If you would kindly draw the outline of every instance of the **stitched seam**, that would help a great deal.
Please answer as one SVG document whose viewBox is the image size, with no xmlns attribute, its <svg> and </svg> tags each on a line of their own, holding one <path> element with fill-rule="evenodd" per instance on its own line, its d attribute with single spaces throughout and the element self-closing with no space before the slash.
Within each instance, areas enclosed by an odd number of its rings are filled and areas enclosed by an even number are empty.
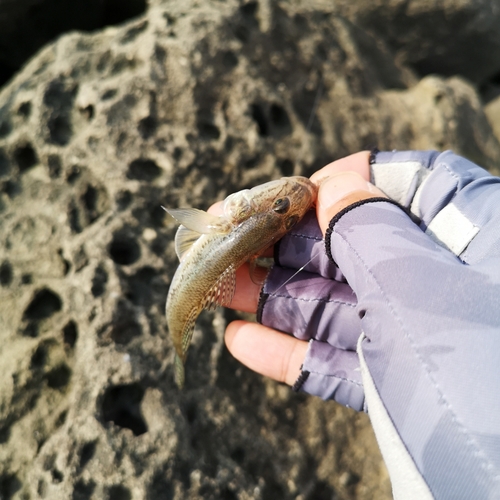
<svg viewBox="0 0 500 500">
<path fill-rule="evenodd" d="M 288 235 L 291 237 L 295 237 L 300 238 L 307 239 L 320 242 L 324 240 L 323 239 L 307 235 L 297 234 L 292 234 Z"/>
<path fill-rule="evenodd" d="M 374 281 L 379 291 L 384 298 L 392 315 L 400 326 L 405 336 L 410 343 L 415 355 L 424 369 L 426 374 L 438 393 L 441 400 L 451 415 L 453 422 L 457 425 L 457 429 L 465 436 L 466 442 L 473 450 L 474 455 L 482 464 L 485 471 L 495 470 L 494 466 L 486 456 L 482 456 L 484 452 L 477 443 L 470 435 L 467 428 L 458 419 L 450 404 L 445 397 L 441 389 L 433 377 L 425 362 L 419 354 L 412 336 L 404 326 L 402 320 L 396 312 L 379 283 L 373 274 L 359 254 L 350 244 L 347 239 L 333 228 L 331 232 L 337 234 L 348 247 L 350 251 L 354 254 L 365 270 Z M 492 476 L 496 481 L 499 477 L 499 474 L 493 474 Z"/>
<path fill-rule="evenodd" d="M 316 299 L 295 298 L 288 295 L 269 293 L 268 296 L 279 298 L 283 298 L 291 300 L 306 302 L 314 302 L 331 303 L 335 303 L 355 308 L 358 304 L 353 304 L 338 300 Z"/>
</svg>

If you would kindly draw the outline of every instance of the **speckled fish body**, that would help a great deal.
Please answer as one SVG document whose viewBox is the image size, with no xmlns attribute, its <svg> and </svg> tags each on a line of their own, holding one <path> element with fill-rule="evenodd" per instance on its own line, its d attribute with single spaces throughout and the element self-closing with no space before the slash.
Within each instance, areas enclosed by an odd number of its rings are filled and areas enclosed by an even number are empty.
<svg viewBox="0 0 500 500">
<path fill-rule="evenodd" d="M 171 282 L 166 305 L 166 313 L 168 326 L 176 352 L 175 359 L 175 376 L 177 384 L 182 387 L 184 383 L 184 364 L 194 328 L 195 321 L 202 310 L 230 304 L 234 294 L 236 280 L 235 270 L 249 260 L 252 269 L 256 257 L 279 239 L 297 223 L 314 204 L 317 194 L 317 187 L 306 178 L 296 176 L 269 182 L 249 190 L 244 190 L 230 195 L 224 202 L 223 215 L 217 217 L 196 209 L 166 209 L 181 224 L 176 235 L 176 251 L 181 262 Z"/>
</svg>

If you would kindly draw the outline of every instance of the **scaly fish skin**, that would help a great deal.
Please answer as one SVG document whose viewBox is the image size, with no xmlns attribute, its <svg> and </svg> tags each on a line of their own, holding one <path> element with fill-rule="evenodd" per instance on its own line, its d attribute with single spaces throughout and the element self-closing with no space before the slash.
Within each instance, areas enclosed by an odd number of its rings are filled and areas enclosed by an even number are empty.
<svg viewBox="0 0 500 500">
<path fill-rule="evenodd" d="M 249 260 L 252 268 L 256 257 L 279 239 L 297 223 L 314 204 L 317 194 L 317 186 L 306 178 L 298 177 L 284 178 L 232 194 L 225 199 L 223 215 L 217 217 L 195 209 L 166 209 L 181 225 L 176 235 L 176 251 L 181 262 L 171 282 L 166 305 L 167 321 L 176 352 L 175 359 L 175 376 L 178 386 L 182 388 L 184 381 L 184 364 L 197 317 L 202 310 L 230 304 L 234 294 L 236 269 Z"/>
</svg>

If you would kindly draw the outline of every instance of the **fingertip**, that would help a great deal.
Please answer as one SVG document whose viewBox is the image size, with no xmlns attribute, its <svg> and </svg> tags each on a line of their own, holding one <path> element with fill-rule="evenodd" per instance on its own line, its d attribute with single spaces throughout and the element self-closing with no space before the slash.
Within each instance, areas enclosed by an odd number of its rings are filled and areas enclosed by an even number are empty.
<svg viewBox="0 0 500 500">
<path fill-rule="evenodd" d="M 224 201 L 218 201 L 209 207 L 207 211 L 208 213 L 219 216 L 223 214 L 224 210 L 223 209 L 223 205 Z"/>
<path fill-rule="evenodd" d="M 324 167 L 316 172 L 310 177 L 311 181 L 317 184 L 321 184 L 321 180 L 334 174 L 345 171 L 355 172 L 368 182 L 370 179 L 370 170 L 369 161 L 370 151 L 365 150 L 334 161 Z"/>
<path fill-rule="evenodd" d="M 355 172 L 341 172 L 332 175 L 324 180 L 319 187 L 316 209 L 318 222 L 323 233 L 325 233 L 332 219 L 343 209 L 359 201 L 370 198 L 386 197 L 386 195 L 378 188 L 364 179 L 361 175 Z"/>
<path fill-rule="evenodd" d="M 308 342 L 299 340 L 291 336 L 256 323 L 238 320 L 228 324 L 225 335 L 225 344 L 232 355 L 246 366 L 256 372 L 292 386 L 300 374 L 300 368 L 303 364 L 308 346 Z"/>
</svg>

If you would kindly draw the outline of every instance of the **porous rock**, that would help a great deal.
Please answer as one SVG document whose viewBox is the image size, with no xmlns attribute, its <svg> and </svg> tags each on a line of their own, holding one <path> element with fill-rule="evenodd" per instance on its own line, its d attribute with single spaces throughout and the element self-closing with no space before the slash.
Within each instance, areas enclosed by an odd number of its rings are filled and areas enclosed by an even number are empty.
<svg viewBox="0 0 500 500">
<path fill-rule="evenodd" d="M 309 174 L 327 162 L 368 146 L 384 148 L 451 148 L 491 167 L 500 159 L 500 150 L 473 88 L 463 79 L 430 77 L 420 81 L 408 67 L 398 66 L 386 44 L 323 6 L 308 3 L 160 1 L 155 0 L 143 16 L 127 24 L 91 34 L 71 33 L 39 52 L 0 94 L 0 497 L 8 499 L 48 498 L 53 499 L 257 499 L 390 498 L 390 485 L 367 416 L 301 394 L 249 372 L 230 357 L 223 345 L 224 326 L 238 314 L 224 310 L 203 313 L 198 320 L 186 367 L 186 388 L 180 392 L 173 382 L 173 349 L 164 320 L 165 295 L 177 264 L 173 244 L 175 226 L 166 217 L 160 205 L 206 207 L 233 191 L 285 175 Z"/>
<path fill-rule="evenodd" d="M 396 58 L 412 67 L 421 75 L 427 75 L 433 73 L 445 76 L 460 75 L 475 83 L 485 84 L 500 73 L 500 5 L 497 0 L 444 0 L 437 2 L 425 0 L 363 0 L 354 2 L 347 0 L 342 0 L 336 3 L 338 12 L 349 18 L 355 23 L 382 38 L 395 52 Z"/>
</svg>

